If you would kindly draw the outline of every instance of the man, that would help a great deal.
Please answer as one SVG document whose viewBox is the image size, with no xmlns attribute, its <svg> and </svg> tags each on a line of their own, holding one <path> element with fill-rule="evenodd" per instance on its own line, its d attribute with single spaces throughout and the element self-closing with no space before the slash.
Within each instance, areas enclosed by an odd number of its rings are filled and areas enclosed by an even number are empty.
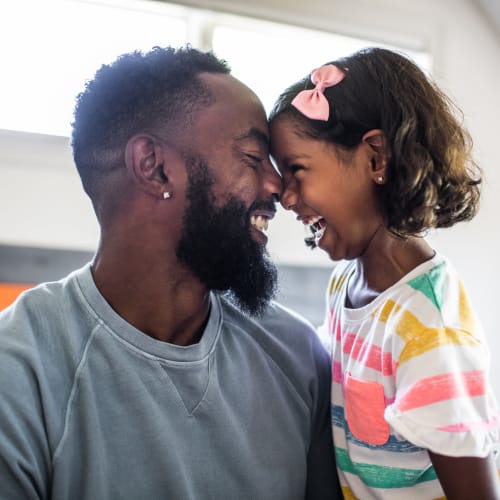
<svg viewBox="0 0 500 500">
<path fill-rule="evenodd" d="M 94 261 L 58 283 L 44 284 L 26 293 L 0 316 L 0 499 L 269 499 L 336 498 L 338 494 L 329 423 L 329 361 L 309 324 L 270 301 L 275 291 L 276 272 L 265 253 L 267 221 L 272 218 L 282 183 L 268 160 L 267 123 L 261 103 L 247 87 L 229 75 L 228 67 L 213 56 L 190 49 L 156 48 L 150 52 L 126 54 L 99 70 L 76 100 L 72 139 L 74 157 L 85 191 L 91 199 L 102 231 Z"/>
</svg>

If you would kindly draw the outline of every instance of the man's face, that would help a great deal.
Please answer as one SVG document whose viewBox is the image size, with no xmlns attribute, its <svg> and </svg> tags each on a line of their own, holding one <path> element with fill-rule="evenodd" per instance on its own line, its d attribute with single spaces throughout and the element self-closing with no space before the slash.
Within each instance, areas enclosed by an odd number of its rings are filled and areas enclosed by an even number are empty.
<svg viewBox="0 0 500 500">
<path fill-rule="evenodd" d="M 243 310 L 252 315 L 261 314 L 268 303 L 275 295 L 277 279 L 276 268 L 267 256 L 264 244 L 257 242 L 253 237 L 250 223 L 251 213 L 255 210 L 260 209 L 274 213 L 274 203 L 270 201 L 257 201 L 248 208 L 236 197 L 230 197 L 222 207 L 215 206 L 213 193 L 211 189 L 214 182 L 210 174 L 211 168 L 201 159 L 189 159 L 188 164 L 189 181 L 187 195 L 189 202 L 184 214 L 182 232 L 176 251 L 180 261 L 184 262 L 201 281 L 211 290 L 227 291 L 231 299 Z"/>
<path fill-rule="evenodd" d="M 259 313 L 274 294 L 276 287 L 276 269 L 268 259 L 265 250 L 266 238 L 264 231 L 275 212 L 274 206 L 281 188 L 281 179 L 270 163 L 269 157 L 267 120 L 261 103 L 255 95 L 240 82 L 227 75 L 204 74 L 200 76 L 210 88 L 215 98 L 215 103 L 200 112 L 190 135 L 185 138 L 184 147 L 188 177 L 182 232 L 177 248 L 178 258 L 190 267 L 205 285 L 210 289 L 229 292 L 241 308 L 252 314 Z"/>
</svg>

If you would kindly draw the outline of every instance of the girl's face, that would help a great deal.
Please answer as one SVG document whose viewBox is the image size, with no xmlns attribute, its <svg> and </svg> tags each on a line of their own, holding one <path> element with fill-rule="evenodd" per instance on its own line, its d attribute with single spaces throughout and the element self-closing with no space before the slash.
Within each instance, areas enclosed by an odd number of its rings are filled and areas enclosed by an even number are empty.
<svg viewBox="0 0 500 500">
<path fill-rule="evenodd" d="M 380 174 L 373 160 L 377 157 L 376 151 L 365 139 L 352 151 L 340 154 L 333 144 L 299 135 L 297 125 L 285 116 L 279 116 L 270 124 L 271 142 L 271 154 L 282 176 L 283 188 L 281 195 L 281 203 L 285 209 L 294 211 L 297 215 L 297 219 L 306 225 L 314 224 L 316 228 L 320 228 L 316 235 L 316 245 L 328 253 L 332 260 L 352 259 L 362 256 L 368 248 L 375 234 L 384 222 L 377 197 L 377 178 L 380 182 Z"/>
</svg>

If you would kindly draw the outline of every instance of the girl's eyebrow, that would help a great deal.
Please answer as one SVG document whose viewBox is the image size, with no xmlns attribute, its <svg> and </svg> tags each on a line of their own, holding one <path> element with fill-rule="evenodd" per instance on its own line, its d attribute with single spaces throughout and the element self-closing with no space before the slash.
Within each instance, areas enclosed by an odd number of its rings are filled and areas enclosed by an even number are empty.
<svg viewBox="0 0 500 500">
<path fill-rule="evenodd" d="M 283 162 L 286 166 L 295 161 L 305 159 L 311 159 L 311 155 L 299 153 L 295 154 L 291 154 L 284 158 Z"/>
</svg>

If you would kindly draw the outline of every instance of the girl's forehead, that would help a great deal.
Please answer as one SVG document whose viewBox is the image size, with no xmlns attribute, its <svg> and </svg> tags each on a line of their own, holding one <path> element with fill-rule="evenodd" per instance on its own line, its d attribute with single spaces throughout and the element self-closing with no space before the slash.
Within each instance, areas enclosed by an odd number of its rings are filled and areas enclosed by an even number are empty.
<svg viewBox="0 0 500 500">
<path fill-rule="evenodd" d="M 296 121 L 286 114 L 281 114 L 283 115 L 279 115 L 270 121 L 269 126 L 271 141 L 273 140 L 273 136 L 275 137 L 279 134 L 290 134 L 294 135 L 298 138 L 302 137 L 304 139 L 306 138 L 304 134 L 300 133 L 301 129 L 300 125 Z"/>
<path fill-rule="evenodd" d="M 295 158 L 307 156 L 323 155 L 326 153 L 331 154 L 332 150 L 330 143 L 322 140 L 312 138 L 303 133 L 293 120 L 275 122 L 270 123 L 270 153 L 280 162 L 284 161 L 288 162 Z"/>
<path fill-rule="evenodd" d="M 292 137 L 298 141 L 309 142 L 317 142 L 319 141 L 310 136 L 307 132 L 306 126 L 294 117 L 286 113 L 279 115 L 271 120 L 269 126 L 271 141 L 278 136 L 286 136 L 291 139 Z"/>
<path fill-rule="evenodd" d="M 270 122 L 269 126 L 271 150 L 278 148 L 289 147 L 292 142 L 301 138 L 297 135 L 296 126 L 290 120 L 278 118 Z"/>
</svg>

